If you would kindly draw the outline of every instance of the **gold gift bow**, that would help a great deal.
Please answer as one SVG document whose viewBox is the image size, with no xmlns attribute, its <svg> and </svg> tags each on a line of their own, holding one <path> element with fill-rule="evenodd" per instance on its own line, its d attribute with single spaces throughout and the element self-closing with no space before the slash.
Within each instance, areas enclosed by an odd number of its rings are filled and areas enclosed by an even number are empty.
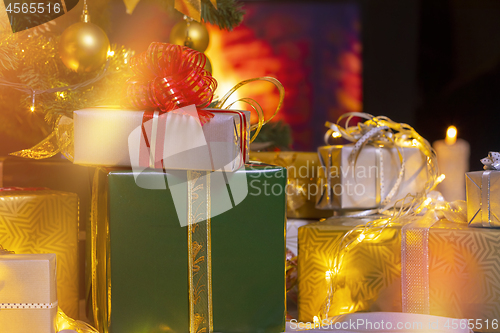
<svg viewBox="0 0 500 333">
<path fill-rule="evenodd" d="M 184 14 L 199 22 L 201 21 L 201 0 L 175 0 L 175 9 Z M 141 0 L 123 0 L 128 14 L 132 14 L 135 8 L 140 1 Z M 217 0 L 210 0 L 213 6 L 217 9 Z"/>
<path fill-rule="evenodd" d="M 284 99 L 284 87 L 278 80 L 272 77 L 260 77 L 243 81 L 239 83 L 234 87 L 217 103 L 215 108 L 222 109 L 230 109 L 235 103 L 240 102 L 247 103 L 258 115 L 258 123 L 250 126 L 250 130 L 256 130 L 249 143 L 254 141 L 259 133 L 263 125 L 272 120 L 282 107 Z M 60 116 L 56 122 L 55 128 L 49 136 L 31 148 L 11 153 L 9 154 L 14 156 L 32 159 L 43 159 L 51 157 L 60 152 L 69 160 L 73 162 L 74 148 L 74 135 L 73 120 L 65 116 Z M 266 121 L 262 107 L 255 100 L 248 98 L 242 98 L 227 105 L 225 105 L 232 94 L 241 87 L 247 84 L 257 81 L 266 81 L 271 83 L 277 87 L 280 95 L 278 105 L 271 117 Z"/>
<path fill-rule="evenodd" d="M 90 325 L 84 322 L 72 319 L 65 314 L 59 306 L 58 308 L 56 323 L 56 328 L 58 332 L 65 330 L 73 330 L 79 333 L 98 333 L 98 331 Z M 4 255 L 15 254 L 15 251 L 10 251 L 4 248 L 0 244 L 0 255 Z M 48 309 L 52 307 L 52 305 L 47 305 Z M 16 306 L 22 306 L 22 304 L 16 304 Z M 31 304 L 25 304 L 28 306 Z"/>
</svg>

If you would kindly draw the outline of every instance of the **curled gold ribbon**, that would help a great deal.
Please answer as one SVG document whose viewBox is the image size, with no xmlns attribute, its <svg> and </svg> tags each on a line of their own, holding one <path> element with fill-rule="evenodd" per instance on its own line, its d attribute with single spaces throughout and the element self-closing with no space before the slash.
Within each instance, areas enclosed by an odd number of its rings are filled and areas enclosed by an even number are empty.
<svg viewBox="0 0 500 333">
<path fill-rule="evenodd" d="M 325 136 L 326 142 L 334 132 L 338 132 L 343 138 L 355 143 L 362 138 L 366 133 L 375 128 L 386 127 L 380 134 L 372 138 L 370 142 L 383 145 L 395 143 L 400 146 L 405 147 L 409 146 L 416 147 L 422 151 L 426 156 L 434 158 L 434 153 L 429 143 L 410 126 L 408 124 L 395 122 L 384 116 L 373 116 L 369 114 L 360 112 L 349 112 L 340 116 L 336 124 L 328 122 L 325 125 L 330 128 Z M 349 126 L 349 122 L 355 117 L 366 119 L 366 121 L 358 123 L 356 126 Z M 345 126 L 339 125 L 345 118 Z"/>
<path fill-rule="evenodd" d="M 259 77 L 240 82 L 235 86 L 217 103 L 216 108 L 225 109 L 230 109 L 234 104 L 238 102 L 242 102 L 246 103 L 252 107 L 257 113 L 259 118 L 257 124 L 252 125 L 250 129 L 255 131 L 255 132 L 250 141 L 251 143 L 255 140 L 259 133 L 262 127 L 267 123 L 274 118 L 281 108 L 283 104 L 284 100 L 285 93 L 284 86 L 276 79 L 272 77 Z M 243 86 L 247 84 L 256 81 L 266 81 L 271 83 L 277 87 L 279 91 L 280 96 L 278 105 L 272 116 L 269 119 L 265 120 L 264 115 L 262 108 L 255 100 L 248 98 L 242 98 L 232 103 L 227 106 L 225 104 L 231 95 L 237 90 Z"/>
<path fill-rule="evenodd" d="M 31 159 L 43 159 L 52 157 L 61 152 L 68 160 L 73 161 L 74 150 L 74 146 L 73 142 L 74 138 L 73 120 L 65 116 L 60 116 L 56 122 L 57 125 L 52 133 L 42 141 L 31 148 L 11 153 L 9 154 L 14 156 Z"/>
</svg>

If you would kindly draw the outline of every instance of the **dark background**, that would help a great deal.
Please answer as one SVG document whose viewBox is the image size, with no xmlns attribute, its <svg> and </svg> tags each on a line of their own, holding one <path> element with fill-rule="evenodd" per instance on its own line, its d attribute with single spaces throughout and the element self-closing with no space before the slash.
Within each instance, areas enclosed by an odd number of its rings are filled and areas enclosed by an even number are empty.
<svg viewBox="0 0 500 333">
<path fill-rule="evenodd" d="M 362 1 L 363 13 L 364 111 L 376 115 L 385 114 L 394 120 L 410 123 L 423 136 L 431 142 L 444 138 L 447 126 L 454 125 L 458 128 L 458 136 L 471 143 L 471 171 L 483 168 L 478 159 L 486 156 L 489 150 L 500 150 L 500 133 L 495 127 L 500 118 L 500 70 L 498 66 L 500 58 L 500 2 L 488 0 L 420 0 L 400 0 Z"/>
</svg>

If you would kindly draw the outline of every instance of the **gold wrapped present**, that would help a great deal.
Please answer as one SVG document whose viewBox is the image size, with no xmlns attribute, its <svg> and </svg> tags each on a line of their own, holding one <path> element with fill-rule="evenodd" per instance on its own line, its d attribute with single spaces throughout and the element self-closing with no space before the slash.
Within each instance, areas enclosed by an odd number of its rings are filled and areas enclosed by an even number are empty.
<svg viewBox="0 0 500 333">
<path fill-rule="evenodd" d="M 287 218 L 316 219 L 333 216 L 333 210 L 321 210 L 315 208 L 316 199 L 319 189 L 317 184 L 320 165 L 319 161 L 318 154 L 314 152 L 254 152 L 250 151 L 250 159 L 287 168 L 288 179 L 287 188 Z"/>
<path fill-rule="evenodd" d="M 303 226 L 311 223 L 318 222 L 318 220 L 296 219 L 287 219 L 286 224 L 286 246 L 288 250 L 292 252 L 294 256 L 298 254 L 298 229 Z"/>
<path fill-rule="evenodd" d="M 67 315 L 73 318 L 78 318 L 79 312 L 78 245 L 78 198 L 76 194 L 35 188 L 2 188 L 0 192 L 0 242 L 5 248 L 20 254 L 53 253 L 57 254 L 57 292 L 60 306 Z M 3 288 L 0 292 L 0 299 L 2 294 Z"/>
<path fill-rule="evenodd" d="M 56 287 L 56 254 L 0 254 L 0 279 L 1 283 L 0 298 L 0 332 L 5 333 L 56 333 L 57 300 Z"/>
<path fill-rule="evenodd" d="M 330 279 L 336 277 L 336 289 L 330 308 L 329 315 L 333 316 L 353 312 L 399 312 L 403 311 L 402 285 L 411 286 L 416 285 L 411 274 L 407 274 L 404 282 L 401 276 L 401 225 L 390 224 L 375 238 L 370 241 L 364 241 L 351 248 L 344 258 L 343 264 L 337 275 L 331 270 L 335 249 L 343 235 L 356 225 L 366 223 L 360 219 L 344 218 L 310 224 L 299 228 L 299 259 L 298 268 L 299 290 L 299 321 L 310 322 L 321 313 L 321 308 L 326 299 Z M 440 220 L 428 230 L 428 314 L 439 316 L 470 319 L 474 321 L 474 331 L 499 332 L 500 304 L 500 255 L 498 251 L 500 240 L 500 229 L 470 228 L 464 223 L 456 223 L 445 220 Z"/>
<path fill-rule="evenodd" d="M 90 221 L 90 212 L 91 176 L 90 169 L 84 166 L 76 165 L 65 159 L 58 156 L 43 160 L 35 160 L 11 156 L 0 157 L 0 187 L 45 187 L 59 191 L 75 193 L 78 195 L 79 203 L 79 225 L 80 229 L 79 254 L 79 281 L 85 281 L 85 233 L 87 221 Z M 80 299 L 85 299 L 85 288 L 84 283 L 80 283 Z"/>
</svg>

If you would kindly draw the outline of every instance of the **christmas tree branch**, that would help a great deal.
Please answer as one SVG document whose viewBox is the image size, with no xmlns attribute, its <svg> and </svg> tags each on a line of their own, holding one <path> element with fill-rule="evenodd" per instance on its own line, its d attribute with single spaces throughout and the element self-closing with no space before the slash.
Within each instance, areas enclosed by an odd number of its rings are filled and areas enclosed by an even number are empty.
<svg viewBox="0 0 500 333">
<path fill-rule="evenodd" d="M 202 0 L 202 19 L 206 22 L 219 26 L 221 29 L 230 30 L 239 25 L 243 19 L 244 11 L 242 8 L 242 4 L 237 1 L 233 0 L 217 0 L 217 9 L 211 4 L 209 0 Z"/>
</svg>

